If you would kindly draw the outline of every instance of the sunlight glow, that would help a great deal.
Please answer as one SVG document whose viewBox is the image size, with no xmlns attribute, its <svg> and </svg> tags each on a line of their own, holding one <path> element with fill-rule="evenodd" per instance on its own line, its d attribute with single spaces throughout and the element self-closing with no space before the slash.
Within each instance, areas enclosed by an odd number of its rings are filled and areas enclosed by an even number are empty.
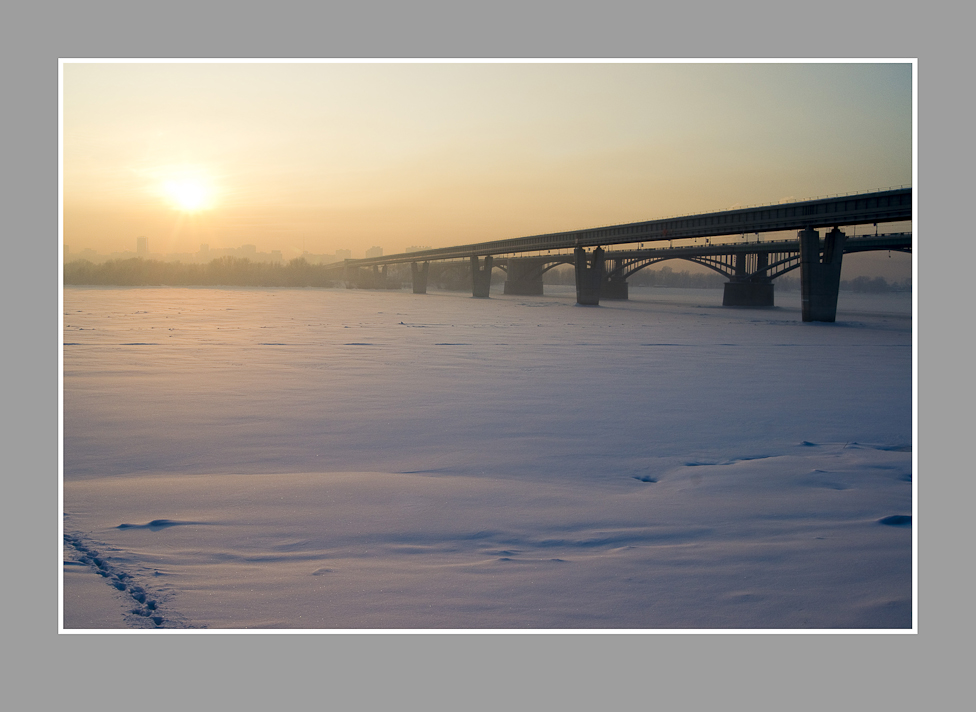
<svg viewBox="0 0 976 712">
<path fill-rule="evenodd" d="M 164 191 L 174 208 L 187 212 L 195 212 L 212 207 L 213 192 L 208 185 L 200 179 L 189 179 L 169 180 L 164 185 Z"/>
</svg>

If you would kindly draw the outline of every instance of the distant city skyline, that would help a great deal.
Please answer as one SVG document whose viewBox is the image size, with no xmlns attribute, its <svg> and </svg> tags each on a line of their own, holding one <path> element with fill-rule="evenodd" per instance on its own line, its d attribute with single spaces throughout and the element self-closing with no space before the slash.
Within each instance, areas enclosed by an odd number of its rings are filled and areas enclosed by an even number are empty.
<svg viewBox="0 0 976 712">
<path fill-rule="evenodd" d="M 390 255 L 418 245 L 435 247 L 642 220 L 762 203 L 913 184 L 913 66 L 901 63 L 557 63 L 198 63 L 72 62 L 63 64 L 63 241 L 76 252 L 89 248 L 105 254 L 130 250 L 134 236 L 148 236 L 158 254 L 195 252 L 202 243 L 219 250 L 252 243 L 258 252 L 281 251 L 285 258 L 348 249 L 358 254 L 379 245 Z"/>
</svg>

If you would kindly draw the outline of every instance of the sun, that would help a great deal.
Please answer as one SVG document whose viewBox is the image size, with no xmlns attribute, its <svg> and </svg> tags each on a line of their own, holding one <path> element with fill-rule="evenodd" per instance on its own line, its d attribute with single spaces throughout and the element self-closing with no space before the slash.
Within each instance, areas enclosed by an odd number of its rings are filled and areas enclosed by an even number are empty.
<svg viewBox="0 0 976 712">
<path fill-rule="evenodd" d="M 209 185 L 202 180 L 193 178 L 166 181 L 164 185 L 164 192 L 174 208 L 186 212 L 197 212 L 212 207 L 213 197 L 213 192 Z"/>
</svg>

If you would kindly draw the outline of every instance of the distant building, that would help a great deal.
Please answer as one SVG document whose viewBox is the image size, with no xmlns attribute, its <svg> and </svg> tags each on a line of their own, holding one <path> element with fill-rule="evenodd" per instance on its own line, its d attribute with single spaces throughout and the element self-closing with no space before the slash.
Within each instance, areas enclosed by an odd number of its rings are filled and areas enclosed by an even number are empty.
<svg viewBox="0 0 976 712">
<path fill-rule="evenodd" d="M 137 237 L 136 244 L 136 251 L 137 255 L 149 255 L 148 241 L 148 237 Z"/>
<path fill-rule="evenodd" d="M 339 249 L 335 253 L 337 260 L 347 259 L 351 259 L 351 250 Z"/>
<path fill-rule="evenodd" d="M 283 255 L 281 250 L 272 250 L 270 254 L 271 254 L 271 258 L 272 262 L 278 263 L 283 262 Z"/>
<path fill-rule="evenodd" d="M 427 250 L 432 249 L 431 246 L 409 246 L 405 248 L 405 252 L 407 253 Z"/>
<path fill-rule="evenodd" d="M 382 247 L 374 246 L 367 250 L 365 254 L 366 258 L 372 258 L 379 257 L 383 255 L 383 251 Z"/>
<path fill-rule="evenodd" d="M 240 255 L 247 255 L 251 256 L 256 255 L 256 246 L 252 244 L 245 244 L 240 247 Z"/>
</svg>

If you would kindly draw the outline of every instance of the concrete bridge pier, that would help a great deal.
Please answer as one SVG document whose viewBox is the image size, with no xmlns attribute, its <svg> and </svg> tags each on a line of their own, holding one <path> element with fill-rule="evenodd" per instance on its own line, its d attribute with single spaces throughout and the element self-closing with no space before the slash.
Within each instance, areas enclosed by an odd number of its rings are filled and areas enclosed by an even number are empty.
<svg viewBox="0 0 976 712">
<path fill-rule="evenodd" d="M 601 290 L 604 280 L 604 251 L 601 247 L 597 247 L 590 258 L 582 247 L 578 247 L 574 250 L 575 260 L 576 290 L 577 294 L 577 304 L 584 305 L 599 305 Z"/>
<path fill-rule="evenodd" d="M 604 262 L 603 279 L 601 285 L 601 299 L 616 300 L 627 300 L 629 296 L 628 284 L 625 279 L 621 277 L 623 267 L 621 257 L 604 256 Z"/>
<path fill-rule="evenodd" d="M 343 280 L 347 289 L 358 288 L 360 277 L 360 268 L 356 267 L 344 266 Z"/>
<path fill-rule="evenodd" d="M 424 261 L 421 266 L 416 262 L 411 262 L 411 269 L 413 292 L 415 294 L 426 294 L 427 290 L 429 270 L 429 262 Z"/>
<path fill-rule="evenodd" d="M 724 284 L 723 306 L 769 307 L 774 306 L 774 284 L 770 281 L 731 281 Z"/>
<path fill-rule="evenodd" d="M 774 306 L 774 287 L 771 279 L 767 276 L 768 254 L 764 252 L 755 253 L 755 270 L 750 274 L 747 265 L 747 253 L 739 253 L 735 255 L 734 270 L 734 275 L 730 281 L 724 285 L 723 306 L 769 307 Z"/>
<path fill-rule="evenodd" d="M 490 293 L 490 286 L 493 257 L 489 255 L 484 258 L 484 263 L 482 267 L 478 256 L 471 256 L 472 292 L 472 297 L 483 298 L 488 298 Z"/>
<path fill-rule="evenodd" d="M 526 259 L 513 258 L 508 260 L 507 278 L 504 284 L 504 295 L 543 295 L 543 279 L 539 260 L 530 258 Z"/>
<path fill-rule="evenodd" d="M 818 231 L 808 228 L 799 232 L 801 281 L 801 299 L 802 321 L 806 322 L 813 321 L 834 322 L 836 318 L 836 310 L 844 245 L 847 236 L 835 226 L 825 237 L 822 258 Z"/>
</svg>

